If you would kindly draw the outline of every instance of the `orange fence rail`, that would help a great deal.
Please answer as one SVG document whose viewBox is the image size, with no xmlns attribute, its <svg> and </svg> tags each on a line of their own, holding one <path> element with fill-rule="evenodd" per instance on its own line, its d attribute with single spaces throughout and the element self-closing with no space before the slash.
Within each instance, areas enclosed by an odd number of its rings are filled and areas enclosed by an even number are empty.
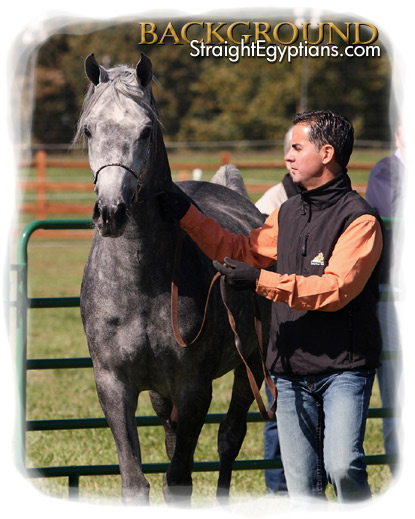
<svg viewBox="0 0 415 519">
<path fill-rule="evenodd" d="M 66 202 L 62 201 L 56 202 L 47 201 L 47 193 L 74 193 L 81 192 L 93 194 L 93 182 L 75 182 L 47 180 L 47 168 L 74 169 L 90 170 L 89 161 L 56 160 L 48 158 L 45 151 L 40 150 L 36 152 L 34 159 L 30 161 L 21 162 L 20 167 L 36 167 L 36 175 L 34 180 L 23 180 L 18 182 L 18 187 L 22 193 L 30 191 L 35 192 L 34 202 L 22 202 L 19 207 L 20 213 L 32 214 L 38 219 L 44 219 L 52 215 L 90 215 L 92 210 L 91 203 Z M 219 153 L 217 163 L 201 163 L 171 162 L 171 169 L 177 173 L 178 180 L 186 180 L 192 178 L 192 171 L 196 169 L 215 172 L 222 165 L 232 162 L 231 152 L 223 151 Z M 236 161 L 234 166 L 243 171 L 250 169 L 285 169 L 285 161 Z M 246 184 L 248 193 L 263 193 L 271 186 L 268 184 Z M 372 165 L 365 163 L 355 163 L 349 165 L 349 169 L 371 170 Z M 363 194 L 367 186 L 361 184 L 353 186 L 357 191 Z"/>
</svg>

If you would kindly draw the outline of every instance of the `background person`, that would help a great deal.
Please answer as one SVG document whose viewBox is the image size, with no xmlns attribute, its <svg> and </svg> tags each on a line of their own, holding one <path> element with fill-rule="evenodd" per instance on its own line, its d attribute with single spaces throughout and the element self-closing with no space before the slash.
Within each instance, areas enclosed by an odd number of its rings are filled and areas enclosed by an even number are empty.
<svg viewBox="0 0 415 519">
<path fill-rule="evenodd" d="M 299 193 L 299 188 L 293 181 L 289 172 L 283 177 L 283 180 L 270 188 L 269 188 L 255 204 L 258 209 L 265 215 L 268 216 L 277 208 L 290 197 Z M 291 127 L 287 132 L 284 139 L 284 157 L 289 150 L 293 128 Z M 286 169 L 289 171 L 289 163 L 286 162 Z"/>
<path fill-rule="evenodd" d="M 395 135 L 396 150 L 392 156 L 384 158 L 377 162 L 370 173 L 366 193 L 366 201 L 374 207 L 382 218 L 396 218 L 399 214 L 399 208 L 401 200 L 402 183 L 405 164 L 405 150 L 402 131 L 402 125 L 398 123 Z M 381 274 L 381 281 L 380 290 L 384 297 L 378 304 L 378 317 L 381 327 L 383 346 L 384 351 L 400 352 L 400 341 L 397 314 L 396 303 L 390 295 L 394 290 L 393 273 L 397 267 L 393 255 L 393 231 L 396 225 L 390 222 L 386 227 L 384 262 Z M 401 362 L 397 357 L 382 360 L 382 365 L 377 369 L 377 374 L 382 404 L 386 408 L 396 408 L 398 403 L 398 395 L 401 372 Z M 399 455 L 398 433 L 399 425 L 397 417 L 383 419 L 383 435 L 385 454 Z M 391 473 L 396 476 L 397 464 L 390 464 Z"/>
<path fill-rule="evenodd" d="M 298 185 L 294 184 L 291 174 L 288 172 L 279 183 L 267 190 L 255 205 L 264 215 L 268 216 L 283 203 L 289 198 L 299 193 L 300 189 Z M 278 434 L 278 427 L 276 419 L 275 421 L 266 421 L 264 427 L 264 459 L 275 459 L 281 456 L 280 444 Z M 264 473 L 267 490 L 268 493 L 283 494 L 287 493 L 287 486 L 283 467 L 282 469 L 265 469 Z M 288 152 L 290 147 L 293 128 L 292 126 L 287 132 L 284 139 L 284 157 Z M 273 398 L 267 384 L 265 388 L 269 407 L 273 403 Z M 290 164 L 286 161 L 286 169 L 290 170 Z"/>
</svg>

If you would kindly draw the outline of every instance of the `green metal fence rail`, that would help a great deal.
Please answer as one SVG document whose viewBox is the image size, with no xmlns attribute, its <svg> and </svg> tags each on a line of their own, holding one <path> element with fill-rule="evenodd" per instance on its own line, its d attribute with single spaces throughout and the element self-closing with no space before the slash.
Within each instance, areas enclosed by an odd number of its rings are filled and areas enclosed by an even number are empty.
<svg viewBox="0 0 415 519">
<path fill-rule="evenodd" d="M 28 310 L 35 308 L 55 308 L 78 307 L 80 303 L 79 297 L 28 298 L 28 244 L 31 236 L 37 230 L 80 230 L 91 229 L 91 219 L 55 219 L 53 220 L 37 220 L 30 223 L 23 229 L 18 240 L 17 263 L 11 267 L 17 272 L 17 288 L 16 305 L 16 360 L 18 407 L 16 422 L 16 462 L 19 467 L 24 469 L 29 478 L 67 477 L 69 484 L 69 497 L 77 498 L 79 491 L 79 478 L 82 476 L 119 475 L 119 465 L 62 466 L 52 467 L 26 468 L 26 432 L 39 431 L 104 428 L 109 426 L 105 418 L 91 418 L 44 420 L 26 420 L 26 380 L 27 370 L 70 369 L 91 368 L 93 363 L 90 358 L 27 359 L 27 334 Z M 254 460 L 235 460 L 234 470 L 253 470 L 271 468 L 282 468 L 281 459 L 266 460 L 262 459 Z M 390 464 L 398 462 L 394 455 L 379 454 L 366 456 L 365 460 L 368 465 Z M 194 463 L 194 472 L 219 471 L 219 461 L 204 461 Z M 139 427 L 162 425 L 157 416 L 136 416 L 136 422 Z M 167 469 L 168 463 L 143 464 L 143 472 L 148 473 L 164 473 Z M 382 418 L 394 416 L 394 409 L 378 409 L 370 408 L 368 418 Z M 225 414 L 219 413 L 207 415 L 205 423 L 219 423 Z M 248 422 L 263 422 L 260 412 L 250 412 L 247 419 Z M 384 358 L 393 358 L 396 352 L 384 352 Z"/>
</svg>

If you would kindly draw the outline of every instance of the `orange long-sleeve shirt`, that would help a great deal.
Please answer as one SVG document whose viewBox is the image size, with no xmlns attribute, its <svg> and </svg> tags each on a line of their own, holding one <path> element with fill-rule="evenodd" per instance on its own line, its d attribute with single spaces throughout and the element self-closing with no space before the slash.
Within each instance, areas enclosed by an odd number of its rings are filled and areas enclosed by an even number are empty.
<svg viewBox="0 0 415 519">
<path fill-rule="evenodd" d="M 313 275 L 307 276 L 292 274 L 281 274 L 263 270 L 277 261 L 278 220 L 278 209 L 269 216 L 261 228 L 255 229 L 247 236 L 234 234 L 224 229 L 214 220 L 205 216 L 192 205 L 180 222 L 181 227 L 198 245 L 209 258 L 222 262 L 226 257 L 245 262 L 261 270 L 257 286 L 257 293 L 271 300 L 285 303 L 296 310 L 311 310 L 336 311 L 342 308 L 362 291 L 380 258 L 382 247 L 382 232 L 379 222 L 373 215 L 365 214 L 355 219 L 338 239 L 322 276 Z"/>
</svg>

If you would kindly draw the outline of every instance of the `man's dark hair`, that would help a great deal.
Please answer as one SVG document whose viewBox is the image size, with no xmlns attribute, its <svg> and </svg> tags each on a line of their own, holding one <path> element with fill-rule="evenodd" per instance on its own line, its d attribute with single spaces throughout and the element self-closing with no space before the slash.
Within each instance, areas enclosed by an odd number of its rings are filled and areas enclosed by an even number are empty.
<svg viewBox="0 0 415 519">
<path fill-rule="evenodd" d="M 310 111 L 297 114 L 293 120 L 294 125 L 301 123 L 310 126 L 309 141 L 316 145 L 319 151 L 324 144 L 330 144 L 334 149 L 334 156 L 336 161 L 341 167 L 345 169 L 349 161 L 353 149 L 354 139 L 354 130 L 352 125 L 348 119 L 343 116 L 328 110 L 320 110 L 318 111 Z"/>
</svg>

